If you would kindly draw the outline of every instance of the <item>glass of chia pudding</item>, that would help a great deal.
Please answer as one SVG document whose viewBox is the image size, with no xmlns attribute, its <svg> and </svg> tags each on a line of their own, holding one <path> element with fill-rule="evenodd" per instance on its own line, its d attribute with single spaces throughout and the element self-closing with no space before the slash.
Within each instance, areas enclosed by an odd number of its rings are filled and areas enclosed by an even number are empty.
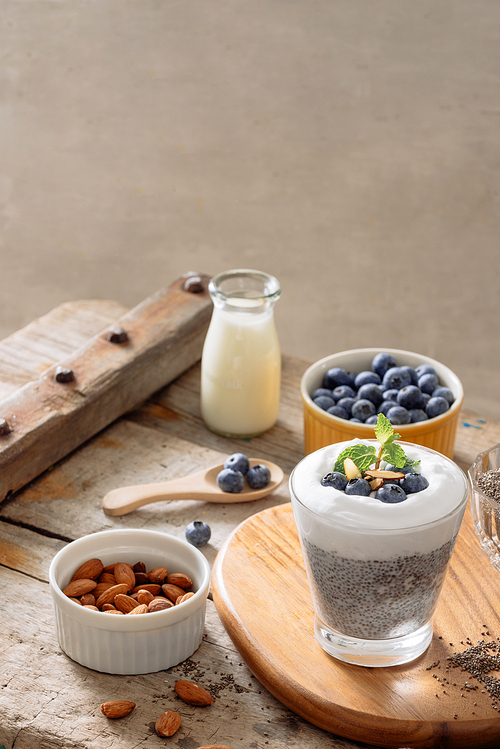
<svg viewBox="0 0 500 749">
<path fill-rule="evenodd" d="M 479 454 L 469 470 L 469 477 L 472 485 L 471 508 L 471 514 L 476 535 L 483 550 L 494 567 L 500 571 L 500 445 L 496 445 L 483 453 Z"/>
<path fill-rule="evenodd" d="M 346 449 L 360 453 L 374 451 L 379 458 L 384 452 L 376 440 L 355 440 L 327 446 L 305 457 L 294 469 L 290 478 L 292 504 L 315 610 L 315 637 L 326 652 L 342 661 L 371 667 L 396 665 L 411 661 L 424 652 L 431 642 L 433 630 L 432 618 L 468 499 L 469 485 L 465 474 L 453 461 L 430 449 L 409 443 L 391 441 L 399 434 L 389 440 L 390 450 L 399 450 L 397 467 L 382 459 L 371 464 L 365 454 L 364 468 L 358 471 L 361 477 L 349 478 L 350 468 L 346 469 L 347 476 L 334 477 Z M 361 495 L 342 487 L 344 480 Z M 373 482 L 367 489 L 358 482 Z"/>
</svg>

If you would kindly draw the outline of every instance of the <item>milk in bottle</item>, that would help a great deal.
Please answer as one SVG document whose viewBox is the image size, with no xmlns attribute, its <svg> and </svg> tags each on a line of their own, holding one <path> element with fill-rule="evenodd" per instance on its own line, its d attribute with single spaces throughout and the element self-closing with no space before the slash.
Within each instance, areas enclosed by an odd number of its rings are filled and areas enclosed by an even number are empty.
<svg viewBox="0 0 500 749">
<path fill-rule="evenodd" d="M 281 293 L 280 285 L 274 277 L 258 271 L 242 269 L 221 273 L 210 281 L 209 288 L 214 304 L 213 315 L 203 348 L 201 383 L 201 408 L 204 421 L 211 430 L 228 436 L 249 437 L 259 435 L 274 425 L 278 415 L 281 369 L 280 349 L 275 325 L 273 308 Z"/>
</svg>

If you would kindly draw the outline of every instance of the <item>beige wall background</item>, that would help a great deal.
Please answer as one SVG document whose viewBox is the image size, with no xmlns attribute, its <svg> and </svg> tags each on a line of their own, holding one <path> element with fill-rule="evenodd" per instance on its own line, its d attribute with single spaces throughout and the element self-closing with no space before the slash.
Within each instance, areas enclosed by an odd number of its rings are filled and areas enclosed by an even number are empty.
<svg viewBox="0 0 500 749">
<path fill-rule="evenodd" d="M 499 268 L 500 202 L 500 6 L 497 0 L 300 0 L 3 0 L 0 9 L 0 334 L 2 338 L 65 300 L 101 297 L 132 306 L 189 269 L 214 273 L 234 267 L 257 268 L 278 275 L 284 291 L 276 312 L 282 350 L 311 360 L 348 348 L 368 346 L 407 348 L 442 360 L 462 377 L 468 407 L 500 419 L 500 398 L 498 386 L 500 314 Z"/>
</svg>

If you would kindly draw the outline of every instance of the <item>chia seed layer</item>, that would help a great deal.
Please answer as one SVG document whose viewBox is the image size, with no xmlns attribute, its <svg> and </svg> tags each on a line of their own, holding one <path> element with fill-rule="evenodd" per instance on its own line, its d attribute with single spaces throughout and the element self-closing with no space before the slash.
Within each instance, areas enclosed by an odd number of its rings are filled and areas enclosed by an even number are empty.
<svg viewBox="0 0 500 749">
<path fill-rule="evenodd" d="M 303 539 L 311 576 L 310 582 L 318 616 L 326 626 L 346 635 L 366 639 L 386 639 L 410 634 L 428 622 L 434 611 L 456 537 L 429 553 L 395 557 L 381 560 L 362 560 L 343 557 L 335 552 L 328 552 Z"/>
<path fill-rule="evenodd" d="M 486 496 L 497 501 L 500 501 L 500 469 L 490 470 L 477 476 L 477 482 L 479 487 Z"/>
</svg>

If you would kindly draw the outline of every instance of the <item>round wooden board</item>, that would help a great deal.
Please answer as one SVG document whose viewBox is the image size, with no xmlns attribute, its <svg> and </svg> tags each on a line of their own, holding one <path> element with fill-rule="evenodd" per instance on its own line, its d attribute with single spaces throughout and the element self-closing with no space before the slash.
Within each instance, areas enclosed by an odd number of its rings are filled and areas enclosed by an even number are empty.
<svg viewBox="0 0 500 749">
<path fill-rule="evenodd" d="M 467 648 L 466 641 L 492 640 L 500 635 L 500 576 L 490 564 L 477 542 L 467 510 L 435 616 L 433 641 L 424 655 L 408 665 L 386 668 L 365 668 L 342 663 L 326 654 L 315 639 L 313 608 L 291 506 L 286 504 L 271 508 L 250 517 L 233 532 L 220 551 L 214 565 L 212 580 L 213 597 L 224 626 L 247 665 L 259 680 L 281 703 L 310 722 L 341 737 L 381 747 L 444 748 L 450 749 L 500 747 L 500 707 L 495 709 L 491 695 L 470 675 L 458 668 L 449 668 L 448 657 Z M 466 682 L 476 687 L 472 692 L 462 688 Z"/>
</svg>

